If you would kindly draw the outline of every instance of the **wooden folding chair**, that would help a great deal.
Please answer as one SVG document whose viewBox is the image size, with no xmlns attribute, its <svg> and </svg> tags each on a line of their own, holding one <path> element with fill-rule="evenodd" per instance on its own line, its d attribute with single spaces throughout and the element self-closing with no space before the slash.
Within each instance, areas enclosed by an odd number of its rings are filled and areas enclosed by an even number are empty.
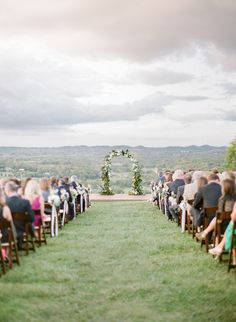
<svg viewBox="0 0 236 322">
<path fill-rule="evenodd" d="M 51 221 L 52 209 L 52 205 L 50 203 L 46 202 L 44 204 L 44 212 L 47 218 L 45 219 L 44 220 L 44 228 L 45 234 L 47 234 L 51 235 L 51 227 L 52 219 Z"/>
<path fill-rule="evenodd" d="M 191 234 L 193 233 L 193 225 L 189 210 L 187 210 L 187 219 L 186 221 L 188 233 Z M 190 199 L 192 200 L 188 200 L 187 203 L 188 205 L 192 206 L 194 201 L 194 199 Z"/>
<path fill-rule="evenodd" d="M 15 261 L 19 266 L 20 264 L 17 243 L 16 238 L 14 232 L 14 226 L 12 221 L 9 221 L 3 218 L 0 218 L 0 230 L 4 230 L 5 229 L 7 230 L 8 240 L 7 242 L 2 242 L 1 245 L 3 247 L 8 248 L 8 253 L 9 267 L 12 268 L 13 266 L 13 262 Z"/>
<path fill-rule="evenodd" d="M 223 232 L 222 227 L 223 229 L 222 224 L 225 220 L 226 221 L 229 223 L 231 219 L 231 211 L 229 212 L 221 212 L 217 211 L 216 214 L 216 224 L 214 234 L 214 248 L 216 245 L 216 241 L 218 245 L 221 241 L 224 235 L 224 230 Z M 224 252 L 219 256 L 219 260 L 222 261 L 222 255 L 227 253 L 229 252 Z"/>
<path fill-rule="evenodd" d="M 36 251 L 34 242 L 34 238 L 31 233 L 33 233 L 31 227 L 32 224 L 29 217 L 27 211 L 26 213 L 14 212 L 16 213 L 12 213 L 13 221 L 20 221 L 24 223 L 24 230 L 23 239 L 23 243 L 25 247 L 26 255 L 30 254 L 29 253 L 29 250 L 33 250 L 34 252 Z"/>
<path fill-rule="evenodd" d="M 177 225 L 178 227 L 181 226 L 181 220 L 183 213 L 182 209 L 179 209 L 177 215 Z"/>
<path fill-rule="evenodd" d="M 229 252 L 229 256 L 230 254 L 229 258 L 228 271 L 229 273 L 231 268 L 236 268 L 236 265 L 234 264 L 233 263 L 233 252 L 235 252 L 236 254 L 236 232 L 235 234 L 236 230 L 236 221 L 234 221 L 233 226 L 231 241 L 231 246 Z M 235 270 L 236 272 L 236 269 Z"/>
<path fill-rule="evenodd" d="M 0 241 L 0 257 L 2 270 L 2 274 L 6 274 L 6 269 L 5 260 L 2 253 L 2 248 L 1 239 Z"/>
<path fill-rule="evenodd" d="M 38 244 L 39 248 L 42 244 L 43 243 L 47 244 L 46 235 L 43 222 L 42 223 L 42 218 L 41 221 L 40 220 L 39 225 L 34 227 L 37 234 L 37 236 L 35 240 L 35 242 Z M 39 211 L 35 211 L 35 215 L 41 215 L 40 210 Z"/>
<path fill-rule="evenodd" d="M 218 207 L 207 207 L 209 208 L 204 208 L 203 217 L 203 230 L 206 229 L 209 224 L 209 216 L 217 213 Z M 205 239 L 201 241 L 201 248 L 204 243 L 205 245 L 206 251 L 208 254 L 209 246 L 209 233 L 205 238 Z"/>
<path fill-rule="evenodd" d="M 51 237 L 57 236 L 58 234 L 58 225 L 60 221 L 60 214 L 56 206 L 46 202 L 44 204 L 45 214 L 49 214 L 48 215 L 46 220 L 44 220 L 45 228 L 45 233 L 51 235 Z"/>
<path fill-rule="evenodd" d="M 66 224 L 69 222 L 69 205 L 67 200 L 66 200 L 62 202 L 61 207 L 59 211 L 60 228 L 61 228 Z"/>
<path fill-rule="evenodd" d="M 186 231 L 187 227 L 186 220 L 187 222 L 187 203 L 185 200 L 184 202 L 182 201 L 179 206 L 180 211 L 179 212 L 178 221 L 178 225 L 181 226 L 181 232 L 184 233 Z"/>
</svg>

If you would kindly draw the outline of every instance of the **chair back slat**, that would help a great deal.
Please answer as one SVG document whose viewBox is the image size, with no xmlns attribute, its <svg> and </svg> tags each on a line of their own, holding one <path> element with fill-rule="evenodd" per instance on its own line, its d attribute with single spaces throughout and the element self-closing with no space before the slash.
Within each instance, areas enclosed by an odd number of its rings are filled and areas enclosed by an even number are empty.
<svg viewBox="0 0 236 322">
<path fill-rule="evenodd" d="M 215 214 L 218 209 L 218 207 L 204 207 L 204 216 L 208 216 L 214 214 Z"/>
<path fill-rule="evenodd" d="M 21 212 L 23 213 L 18 212 L 14 212 L 12 213 L 13 221 L 21 221 L 25 223 L 30 223 L 30 219 L 27 212 Z"/>
</svg>

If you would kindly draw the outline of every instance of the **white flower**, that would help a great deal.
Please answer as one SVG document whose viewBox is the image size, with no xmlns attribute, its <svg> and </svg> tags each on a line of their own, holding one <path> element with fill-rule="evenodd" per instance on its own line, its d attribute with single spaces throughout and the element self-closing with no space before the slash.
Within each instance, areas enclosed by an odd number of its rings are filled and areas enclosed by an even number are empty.
<svg viewBox="0 0 236 322">
<path fill-rule="evenodd" d="M 59 196 L 54 194 L 55 195 L 51 195 L 48 197 L 48 201 L 51 205 L 55 205 L 57 207 L 61 206 L 60 205 L 60 200 Z"/>
</svg>

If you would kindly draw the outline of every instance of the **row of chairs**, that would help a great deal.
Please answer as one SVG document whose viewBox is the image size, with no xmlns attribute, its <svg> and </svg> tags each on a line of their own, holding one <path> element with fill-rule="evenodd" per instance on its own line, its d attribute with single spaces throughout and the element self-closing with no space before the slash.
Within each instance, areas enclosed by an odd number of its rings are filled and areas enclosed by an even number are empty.
<svg viewBox="0 0 236 322">
<path fill-rule="evenodd" d="M 58 235 L 58 231 L 63 228 L 63 226 L 69 223 L 69 209 L 67 201 L 64 201 L 59 208 L 46 202 L 45 204 L 45 213 L 49 214 L 45 220 L 45 221 L 40 222 L 39 226 L 34 227 L 36 234 L 33 236 L 31 224 L 27 213 L 12 213 L 13 221 L 9 221 L 3 218 L 0 219 L 0 231 L 7 230 L 8 234 L 8 238 L 7 242 L 1 243 L 0 239 L 0 255 L 1 267 L 2 275 L 6 273 L 8 268 L 11 269 L 13 268 L 13 263 L 17 263 L 17 265 L 20 265 L 19 250 L 23 250 L 27 256 L 31 250 L 35 252 L 36 250 L 35 244 L 38 244 L 39 248 L 43 244 L 47 245 L 47 239 L 46 235 L 53 237 Z M 17 241 L 15 232 L 14 221 L 20 221 L 24 223 L 24 232 L 23 237 L 21 241 L 21 245 L 19 245 L 19 241 Z M 75 204 L 75 211 L 76 217 L 80 211 L 80 204 Z M 4 248 L 8 248 L 7 262 L 3 255 L 2 249 L 6 249 Z"/>
<path fill-rule="evenodd" d="M 216 214 L 216 222 L 215 229 L 213 234 L 208 234 L 205 239 L 201 241 L 201 247 L 205 246 L 206 253 L 209 251 L 210 244 L 214 247 L 216 246 L 216 242 L 219 243 L 222 239 L 224 235 L 223 226 L 223 222 L 231 220 L 231 212 L 219 212 L 217 207 L 204 208 L 203 213 L 203 225 L 200 227 L 195 227 L 190 214 L 185 204 L 185 207 L 181 207 L 178 213 L 177 224 L 178 226 L 182 226 L 182 231 L 187 231 L 192 237 L 194 240 L 197 229 L 200 231 L 205 229 L 209 224 L 209 214 Z M 168 194 L 160 192 L 156 200 L 156 204 L 159 208 L 163 214 L 167 215 L 168 209 Z M 236 266 L 233 263 L 233 248 L 236 243 L 236 235 L 232 234 L 231 248 L 229 252 L 223 252 L 219 257 L 219 261 L 223 261 L 222 260 L 223 255 L 229 255 L 228 262 L 228 272 Z M 189 207 L 193 205 L 193 200 L 188 200 Z M 233 232 L 236 228 L 236 222 L 234 222 Z"/>
<path fill-rule="evenodd" d="M 0 242 L 1 265 L 2 269 L 2 273 L 5 274 L 8 266 L 11 270 L 13 267 L 13 263 L 15 262 L 20 265 L 19 253 L 18 249 L 18 245 L 15 234 L 15 228 L 13 222 L 2 218 L 0 220 L 0 231 L 7 230 L 8 240 L 3 243 Z M 26 255 L 28 255 L 30 249 L 33 249 L 35 252 L 35 247 L 34 240 L 30 232 L 30 226 L 31 224 L 27 213 L 12 213 L 13 221 L 20 221 L 24 223 L 24 232 L 22 242 L 22 246 L 24 243 Z M 8 248 L 8 260 L 6 261 L 3 255 L 2 249 Z M 31 243 L 31 247 L 30 246 Z"/>
</svg>

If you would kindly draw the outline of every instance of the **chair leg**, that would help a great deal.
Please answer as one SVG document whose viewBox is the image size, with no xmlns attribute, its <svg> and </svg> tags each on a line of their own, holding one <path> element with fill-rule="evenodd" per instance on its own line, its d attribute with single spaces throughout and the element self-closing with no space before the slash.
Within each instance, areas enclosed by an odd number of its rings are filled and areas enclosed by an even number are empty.
<svg viewBox="0 0 236 322">
<path fill-rule="evenodd" d="M 14 253 L 15 260 L 18 265 L 20 265 L 19 255 L 18 250 L 17 242 L 12 230 L 11 231 L 10 233 L 11 237 L 11 243 L 13 247 L 12 246 L 12 250 Z"/>
<path fill-rule="evenodd" d="M 208 253 L 209 247 L 209 239 L 208 234 L 205 238 L 205 248 L 207 253 Z"/>
<path fill-rule="evenodd" d="M 6 274 L 6 268 L 4 258 L 2 252 L 2 248 L 0 243 L 0 256 L 2 269 L 2 273 L 5 274 Z"/>
<path fill-rule="evenodd" d="M 35 253 L 36 250 L 34 241 L 34 237 L 31 236 L 31 238 L 30 242 L 32 246 L 32 249 Z"/>
<path fill-rule="evenodd" d="M 192 223 L 192 238 L 194 239 L 195 235 L 195 231 L 196 233 L 195 228 L 193 222 Z"/>
<path fill-rule="evenodd" d="M 229 273 L 231 268 L 232 268 L 232 263 L 231 265 L 232 261 L 232 246 L 229 253 L 230 256 L 229 257 L 228 271 Z"/>
<path fill-rule="evenodd" d="M 9 266 L 11 270 L 13 267 L 13 262 L 12 247 L 12 243 L 10 238 L 9 245 L 9 251 L 8 255 L 9 261 Z"/>
<path fill-rule="evenodd" d="M 190 225 L 190 217 L 188 213 L 187 214 L 187 222 L 188 234 L 192 233 L 191 232 Z"/>
<path fill-rule="evenodd" d="M 29 253 L 29 244 L 28 231 L 26 234 L 26 246 L 25 244 L 26 250 L 26 255 L 30 254 Z"/>
<path fill-rule="evenodd" d="M 42 236 L 41 233 L 41 227 L 43 226 L 39 225 L 38 234 L 38 239 L 39 247 L 41 247 Z"/>
</svg>

